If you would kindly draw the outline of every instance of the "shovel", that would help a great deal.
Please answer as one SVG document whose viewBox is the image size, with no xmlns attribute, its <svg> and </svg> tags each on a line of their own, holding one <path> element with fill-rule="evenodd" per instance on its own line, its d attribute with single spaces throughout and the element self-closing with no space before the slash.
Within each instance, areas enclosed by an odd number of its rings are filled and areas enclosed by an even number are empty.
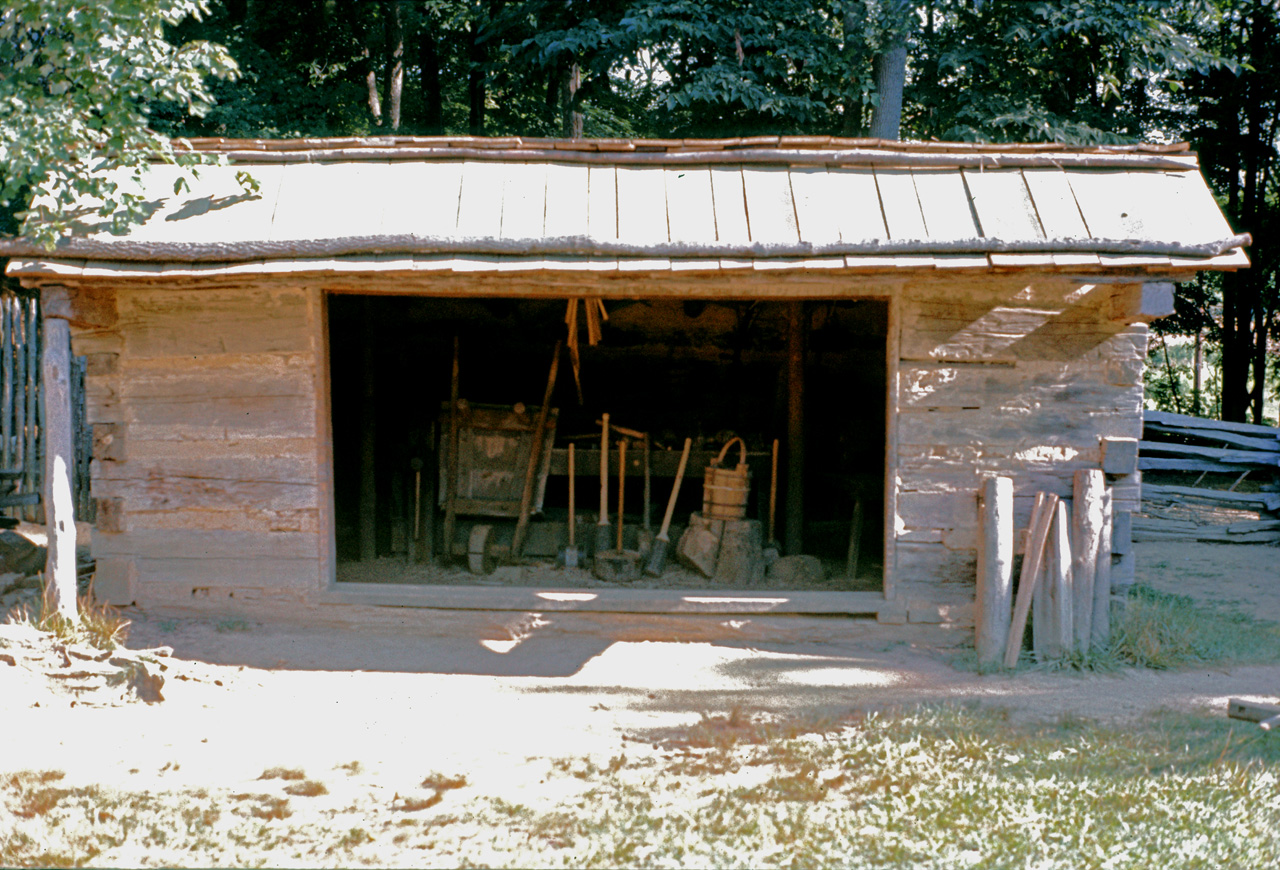
<svg viewBox="0 0 1280 870">
<path fill-rule="evenodd" d="M 691 439 L 686 437 L 672 490 L 660 529 L 649 556 L 644 572 L 650 576 L 659 576 L 664 572 L 669 544 L 669 530 L 691 448 Z"/>
<path fill-rule="evenodd" d="M 575 470 L 575 445 L 570 441 L 567 454 L 569 484 L 568 499 L 568 544 L 562 554 L 562 564 L 568 568 L 576 568 L 579 564 L 579 555 L 576 545 L 576 527 L 575 494 L 576 481 Z"/>
<path fill-rule="evenodd" d="M 626 463 L 626 440 L 620 440 L 618 444 L 620 471 L 619 470 L 616 549 L 596 552 L 594 560 L 594 573 L 600 579 L 611 582 L 632 582 L 641 576 L 641 560 L 639 552 L 624 550 L 624 494 Z"/>
<path fill-rule="evenodd" d="M 609 418 L 608 413 L 603 413 L 601 423 L 602 427 L 600 465 L 600 488 L 599 519 L 597 524 L 593 552 L 598 553 L 608 550 L 611 544 L 610 526 L 608 516 L 608 452 Z"/>
</svg>

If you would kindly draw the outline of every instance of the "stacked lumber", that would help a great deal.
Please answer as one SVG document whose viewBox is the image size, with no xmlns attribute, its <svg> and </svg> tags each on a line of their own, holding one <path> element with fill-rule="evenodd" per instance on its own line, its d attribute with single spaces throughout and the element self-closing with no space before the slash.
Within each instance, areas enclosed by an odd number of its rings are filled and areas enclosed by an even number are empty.
<svg viewBox="0 0 1280 870">
<path fill-rule="evenodd" d="M 1025 630 L 1030 618 L 1034 654 L 1039 662 L 1106 649 L 1110 642 L 1113 495 L 1100 469 L 1084 469 L 1075 473 L 1070 500 L 1045 492 L 1036 493 L 1015 599 L 1011 585 L 1013 561 L 1012 480 L 995 478 L 986 482 L 979 500 L 980 537 L 977 586 L 978 613 L 974 642 L 981 665 L 1014 667 L 1020 658 Z"/>
<path fill-rule="evenodd" d="M 1144 438 L 1140 443 L 1139 467 L 1144 473 L 1142 511 L 1133 518 L 1133 538 L 1138 541 L 1178 540 L 1225 543 L 1280 543 L 1280 429 L 1260 425 L 1217 421 L 1163 412 L 1147 411 L 1144 416 Z M 1190 486 L 1186 480 L 1172 480 L 1175 475 L 1185 477 L 1188 472 L 1199 475 Z"/>
</svg>

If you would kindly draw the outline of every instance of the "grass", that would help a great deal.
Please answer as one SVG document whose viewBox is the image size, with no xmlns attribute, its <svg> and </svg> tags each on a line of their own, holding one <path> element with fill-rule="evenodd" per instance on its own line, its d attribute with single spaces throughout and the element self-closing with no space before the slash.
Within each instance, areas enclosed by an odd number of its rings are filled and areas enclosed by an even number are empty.
<svg viewBox="0 0 1280 870">
<path fill-rule="evenodd" d="M 64 643 L 87 643 L 101 650 L 113 650 L 125 642 L 131 622 L 110 606 L 96 601 L 90 584 L 89 592 L 77 598 L 78 621 L 71 621 L 53 607 L 47 589 L 42 594 L 39 603 L 34 610 L 26 604 L 13 608 L 8 614 L 7 622 L 30 625 L 37 630 L 49 633 Z"/>
<path fill-rule="evenodd" d="M 1111 644 L 1108 650 L 1076 653 L 1042 662 L 1035 662 L 1029 650 L 1024 650 L 1021 662 L 1045 670 L 1068 670 L 1107 672 L 1129 667 L 1168 670 L 1213 663 L 1228 664 L 1260 664 L 1280 662 L 1280 623 L 1261 620 L 1226 605 L 1208 603 L 1185 596 L 1168 593 L 1140 584 L 1133 587 L 1121 606 L 1112 606 Z M 981 671 L 974 651 L 970 649 L 956 656 L 951 663 L 959 669 Z"/>
<path fill-rule="evenodd" d="M 371 862 L 393 866 L 549 866 L 970 867 L 1104 868 L 1274 866 L 1280 863 L 1280 802 L 1270 798 L 1280 787 L 1280 737 L 1223 717 L 1162 715 L 1119 728 L 1073 719 L 1038 725 L 1018 724 L 999 712 L 953 707 L 860 716 L 843 724 L 768 721 L 739 710 L 668 734 L 658 755 L 630 754 L 594 765 L 584 793 L 574 779 L 584 759 L 556 769 L 555 776 L 576 786 L 559 799 L 520 804 L 478 794 L 461 795 L 446 818 L 427 797 L 421 817 L 389 816 L 376 788 L 347 807 L 291 810 L 287 799 L 265 794 L 230 794 L 214 789 L 197 800 L 194 789 L 158 795 L 124 792 L 107 801 L 95 788 L 66 788 L 57 771 L 16 773 L 0 779 L 0 805 L 13 810 L 48 788 L 66 792 L 30 818 L 0 811 L 0 865 L 120 864 L 143 841 L 159 865 L 244 866 L 293 855 L 300 864 L 354 862 L 346 853 L 374 843 L 379 853 Z M 438 795 L 463 779 L 432 774 L 423 785 Z M 692 769 L 685 761 L 721 756 L 720 772 Z"/>
</svg>

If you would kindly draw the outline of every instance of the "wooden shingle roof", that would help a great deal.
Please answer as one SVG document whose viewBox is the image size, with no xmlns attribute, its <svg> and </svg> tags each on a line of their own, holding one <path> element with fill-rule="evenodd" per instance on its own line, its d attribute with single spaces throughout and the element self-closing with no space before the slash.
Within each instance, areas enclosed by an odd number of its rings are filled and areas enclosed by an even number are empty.
<svg viewBox="0 0 1280 870">
<path fill-rule="evenodd" d="M 294 140 L 283 142 L 196 140 L 192 147 L 225 155 L 229 165 L 203 168 L 187 190 L 174 194 L 179 169 L 158 164 L 146 175 L 144 194 L 155 209 L 147 221 L 121 236 L 87 223 L 50 254 L 14 241 L 0 242 L 0 253 L 17 257 L 9 271 L 26 274 L 56 260 L 167 264 L 240 264 L 293 261 L 304 271 L 309 263 L 356 258 L 376 269 L 376 261 L 454 261 L 472 269 L 538 262 L 542 268 L 572 267 L 575 261 L 653 268 L 837 268 L 850 270 L 957 265 L 973 268 L 1220 269 L 1248 265 L 1240 247 L 1250 241 L 1230 229 L 1185 146 L 1138 146 L 1069 150 L 1053 145 L 1003 146 L 770 137 L 761 139 L 697 141 L 432 139 Z M 258 181 L 258 194 L 246 195 L 234 177 L 244 169 Z"/>
</svg>

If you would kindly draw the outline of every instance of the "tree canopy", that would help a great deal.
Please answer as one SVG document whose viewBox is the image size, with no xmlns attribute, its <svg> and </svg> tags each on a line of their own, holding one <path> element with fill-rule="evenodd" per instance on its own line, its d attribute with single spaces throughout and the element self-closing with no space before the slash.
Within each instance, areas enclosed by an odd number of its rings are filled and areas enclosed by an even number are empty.
<svg viewBox="0 0 1280 870">
<path fill-rule="evenodd" d="M 868 135 L 879 98 L 876 61 L 897 44 L 907 48 L 901 131 L 905 138 L 980 141 L 1054 141 L 1075 144 L 1190 139 L 1201 153 L 1204 170 L 1237 230 L 1254 233 L 1253 270 L 1204 280 L 1182 297 L 1183 314 L 1169 328 L 1196 331 L 1222 353 L 1222 415 L 1260 419 L 1277 324 L 1276 256 L 1269 237 L 1280 203 L 1276 185 L 1280 0 L 453 0 L 223 0 L 120 0 L 92 5 L 63 0 L 18 0 L 0 11 L 0 199 L 13 214 L 28 214 L 27 232 L 57 233 L 75 196 L 96 195 L 124 222 L 139 216 L 142 205 L 105 179 L 107 168 L 137 166 L 143 158 L 184 159 L 167 142 L 170 136 L 277 137 L 396 134 L 689 137 L 771 134 Z"/>
<path fill-rule="evenodd" d="M 223 47 L 200 39 L 176 44 L 167 39 L 167 29 L 209 10 L 206 0 L 114 0 L 108 3 L 86 3 L 69 0 L 17 0 L 0 9 L 0 208 L 9 224 L 48 244 L 65 228 L 72 205 L 85 196 L 102 201 L 102 215 L 123 224 L 140 216 L 144 203 L 120 184 L 119 168 L 138 174 L 148 158 L 195 161 L 195 157 L 176 155 L 168 137 L 159 131 L 150 116 L 155 106 L 174 105 L 176 112 L 196 117 L 207 112 L 212 103 L 205 77 L 233 77 L 238 67 Z"/>
</svg>

